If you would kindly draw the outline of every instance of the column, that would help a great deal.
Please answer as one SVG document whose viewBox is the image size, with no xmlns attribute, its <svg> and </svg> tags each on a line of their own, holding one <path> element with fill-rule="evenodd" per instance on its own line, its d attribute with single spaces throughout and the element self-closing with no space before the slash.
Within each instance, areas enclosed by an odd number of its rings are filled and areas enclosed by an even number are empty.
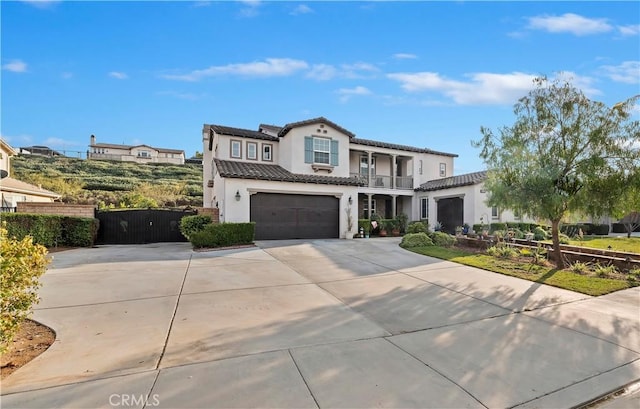
<svg viewBox="0 0 640 409">
<path fill-rule="evenodd" d="M 369 187 L 371 186 L 372 172 L 372 153 L 371 151 L 367 151 L 368 158 L 367 161 L 367 171 L 368 169 L 367 178 L 367 186 Z M 369 201 L 369 205 L 371 204 Z"/>
<path fill-rule="evenodd" d="M 372 198 L 373 194 L 367 193 L 367 203 L 368 215 L 368 219 L 371 219 L 372 210 Z"/>
<path fill-rule="evenodd" d="M 392 155 L 392 168 L 391 187 L 392 189 L 396 189 L 396 185 L 397 165 L 397 155 L 393 154 L 395 155 Z"/>
<path fill-rule="evenodd" d="M 397 214 L 397 195 L 391 195 L 392 199 L 392 218 L 395 218 Z"/>
</svg>

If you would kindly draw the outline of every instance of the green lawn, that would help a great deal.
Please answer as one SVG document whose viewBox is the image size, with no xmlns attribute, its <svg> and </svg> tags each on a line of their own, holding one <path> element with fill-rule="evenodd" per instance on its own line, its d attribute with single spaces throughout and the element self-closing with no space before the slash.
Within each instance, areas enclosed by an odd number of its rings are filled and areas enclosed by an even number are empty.
<svg viewBox="0 0 640 409">
<path fill-rule="evenodd" d="M 577 274 L 566 270 L 558 270 L 553 267 L 536 265 L 516 260 L 501 259 L 484 254 L 476 254 L 456 248 L 445 248 L 433 246 L 412 248 L 407 250 L 424 255 L 438 258 L 499 273 L 574 291 L 593 296 L 598 296 L 639 285 L 638 281 L 622 280 L 596 277 Z"/>
<path fill-rule="evenodd" d="M 590 247 L 592 248 L 607 249 L 610 245 L 612 250 L 636 253 L 640 253 L 640 237 L 633 237 L 629 238 L 625 237 L 586 237 L 582 240 L 571 240 L 570 245 Z"/>
</svg>

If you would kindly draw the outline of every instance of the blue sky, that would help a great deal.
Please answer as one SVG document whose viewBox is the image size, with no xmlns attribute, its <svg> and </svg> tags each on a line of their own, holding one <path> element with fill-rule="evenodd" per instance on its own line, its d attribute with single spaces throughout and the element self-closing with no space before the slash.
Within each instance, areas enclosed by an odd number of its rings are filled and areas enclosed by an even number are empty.
<svg viewBox="0 0 640 409">
<path fill-rule="evenodd" d="M 478 139 L 480 126 L 497 127 L 513 123 L 513 104 L 530 89 L 532 77 L 541 74 L 552 76 L 563 70 L 592 98 L 611 104 L 640 93 L 640 3 L 634 2 L 263 2 L 259 1 L 211 2 L 204 1 L 142 2 L 1 1 L 1 136 L 15 147 L 37 144 L 65 150 L 86 151 L 91 133 L 96 135 L 98 142 L 135 144 L 184 149 L 188 157 L 201 148 L 201 128 L 206 123 L 256 129 L 261 122 L 276 125 L 324 116 L 363 138 L 422 147 L 459 154 L 454 166 L 456 175 L 485 168 L 469 141 Z"/>
</svg>

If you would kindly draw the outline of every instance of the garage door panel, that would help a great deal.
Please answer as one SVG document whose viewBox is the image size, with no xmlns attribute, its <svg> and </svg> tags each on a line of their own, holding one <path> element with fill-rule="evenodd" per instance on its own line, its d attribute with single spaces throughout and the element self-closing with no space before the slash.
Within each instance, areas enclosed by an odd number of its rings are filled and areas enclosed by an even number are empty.
<svg viewBox="0 0 640 409">
<path fill-rule="evenodd" d="M 337 238 L 339 234 L 339 200 L 332 196 L 297 195 L 264 193 L 258 193 L 251 196 L 251 221 L 256 222 L 256 239 L 262 240 L 267 239 L 288 239 Z"/>
</svg>

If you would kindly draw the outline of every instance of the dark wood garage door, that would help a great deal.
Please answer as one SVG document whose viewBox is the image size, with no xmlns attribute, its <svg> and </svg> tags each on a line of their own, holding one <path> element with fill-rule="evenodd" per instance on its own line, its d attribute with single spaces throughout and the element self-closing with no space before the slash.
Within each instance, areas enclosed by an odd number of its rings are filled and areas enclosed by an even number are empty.
<svg viewBox="0 0 640 409">
<path fill-rule="evenodd" d="M 339 238 L 339 200 L 333 196 L 301 195 L 262 193 L 257 193 L 251 196 L 250 209 L 250 220 L 256 223 L 255 236 L 256 240 L 281 239 L 301 239 L 324 238 Z"/>
<path fill-rule="evenodd" d="M 463 225 L 463 198 L 448 198 L 438 200 L 437 209 L 437 221 L 441 223 L 443 231 L 451 234 L 455 234 L 455 227 Z"/>
</svg>

